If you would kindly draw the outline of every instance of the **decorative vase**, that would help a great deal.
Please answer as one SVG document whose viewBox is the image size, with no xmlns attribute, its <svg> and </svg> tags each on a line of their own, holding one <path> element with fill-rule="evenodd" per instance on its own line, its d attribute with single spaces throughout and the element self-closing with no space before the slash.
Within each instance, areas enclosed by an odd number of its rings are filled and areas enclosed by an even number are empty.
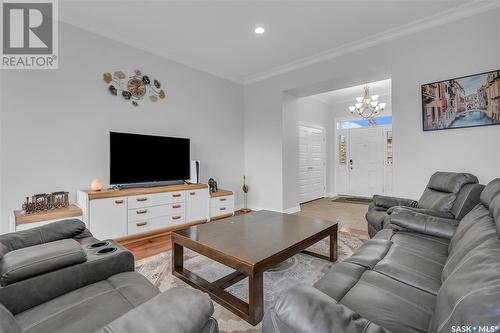
<svg viewBox="0 0 500 333">
<path fill-rule="evenodd" d="M 247 207 L 247 194 L 249 190 L 249 186 L 246 183 L 246 176 L 244 176 L 244 180 L 243 184 L 242 189 L 244 193 L 244 208 L 240 210 L 244 213 L 247 213 L 251 211 L 252 210 Z"/>
</svg>

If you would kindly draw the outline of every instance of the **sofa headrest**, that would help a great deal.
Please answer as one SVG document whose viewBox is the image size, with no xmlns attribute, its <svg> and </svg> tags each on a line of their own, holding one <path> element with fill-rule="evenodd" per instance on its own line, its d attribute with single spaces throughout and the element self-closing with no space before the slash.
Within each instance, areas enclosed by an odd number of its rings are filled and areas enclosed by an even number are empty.
<svg viewBox="0 0 500 333">
<path fill-rule="evenodd" d="M 492 216 L 495 222 L 496 226 L 497 234 L 498 238 L 500 238 L 500 194 L 497 194 L 490 203 L 489 209 Z"/>
<path fill-rule="evenodd" d="M 0 235 L 0 242 L 10 251 L 26 247 L 54 241 L 69 238 L 76 238 L 80 235 L 85 234 L 87 229 L 85 223 L 77 219 L 66 219 L 41 226 L 21 231 Z"/>
<path fill-rule="evenodd" d="M 458 193 L 463 186 L 467 184 L 473 184 L 478 183 L 477 177 L 471 174 L 467 173 L 443 172 L 435 172 L 431 177 L 427 186 L 427 188 L 437 191 L 449 193 Z"/>
<path fill-rule="evenodd" d="M 488 183 L 482 192 L 480 198 L 481 203 L 487 207 L 488 209 L 490 206 L 490 202 L 494 199 L 496 195 L 500 193 L 500 178 L 497 178 Z"/>
</svg>

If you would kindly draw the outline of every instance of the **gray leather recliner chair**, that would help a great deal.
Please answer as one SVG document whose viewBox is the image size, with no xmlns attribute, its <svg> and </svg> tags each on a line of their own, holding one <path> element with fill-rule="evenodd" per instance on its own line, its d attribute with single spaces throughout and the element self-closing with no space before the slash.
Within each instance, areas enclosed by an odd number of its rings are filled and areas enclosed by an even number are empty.
<svg viewBox="0 0 500 333">
<path fill-rule="evenodd" d="M 73 219 L 53 223 L 40 227 L 8 234 L 0 235 L 0 333 L 85 332 L 107 333 L 116 332 L 126 333 L 139 332 L 149 333 L 164 332 L 218 332 L 217 321 L 211 317 L 214 310 L 212 302 L 206 294 L 194 289 L 174 288 L 162 293 L 140 274 L 134 272 L 134 259 L 132 253 L 111 240 L 101 241 L 95 239 L 87 229 L 82 221 Z"/>
<path fill-rule="evenodd" d="M 436 333 L 465 331 L 478 332 L 497 332 L 500 327 L 500 178 L 489 183 L 480 194 L 480 203 L 464 216 L 458 225 L 450 226 L 449 219 L 433 217 L 432 228 L 423 228 L 421 224 L 429 221 L 415 220 L 404 225 L 405 230 L 383 229 L 358 249 L 352 256 L 337 264 L 313 286 L 303 284 L 294 286 L 280 295 L 274 307 L 264 315 L 263 333 L 296 333 L 319 332 L 354 333 L 358 332 L 375 333 L 419 333 L 423 332 Z"/>
<path fill-rule="evenodd" d="M 366 215 L 369 236 L 372 237 L 385 226 L 390 223 L 390 216 L 395 212 L 407 211 L 410 210 L 422 216 L 428 215 L 455 220 L 459 220 L 473 208 L 479 201 L 479 195 L 483 189 L 482 185 L 478 184 L 478 179 L 473 175 L 466 173 L 440 172 L 436 172 L 431 177 L 422 195 L 418 201 L 410 199 L 391 197 L 379 195 L 375 195 Z"/>
</svg>

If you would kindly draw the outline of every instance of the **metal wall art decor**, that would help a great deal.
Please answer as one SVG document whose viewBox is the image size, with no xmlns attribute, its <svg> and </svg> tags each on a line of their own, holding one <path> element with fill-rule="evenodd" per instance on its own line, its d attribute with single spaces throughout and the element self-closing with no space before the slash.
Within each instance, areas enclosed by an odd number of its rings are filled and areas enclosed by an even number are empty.
<svg viewBox="0 0 500 333">
<path fill-rule="evenodd" d="M 138 102 L 147 97 L 152 102 L 156 102 L 160 99 L 165 99 L 166 95 L 165 91 L 161 87 L 161 83 L 156 79 L 152 79 L 147 75 L 143 75 L 140 70 L 137 69 L 133 71 L 132 75 L 127 77 L 123 71 L 117 71 L 112 74 L 110 73 L 104 73 L 103 78 L 106 83 L 109 84 L 108 89 L 112 95 L 116 96 L 121 95 L 125 100 L 130 101 L 133 106 L 139 106 Z"/>
<path fill-rule="evenodd" d="M 69 192 L 59 191 L 61 192 L 53 192 L 49 194 L 44 193 L 40 194 L 36 194 L 31 197 L 31 202 L 29 197 L 26 197 L 26 199 L 22 206 L 22 208 L 26 215 L 60 208 L 69 207 L 69 202 L 68 198 Z"/>
</svg>

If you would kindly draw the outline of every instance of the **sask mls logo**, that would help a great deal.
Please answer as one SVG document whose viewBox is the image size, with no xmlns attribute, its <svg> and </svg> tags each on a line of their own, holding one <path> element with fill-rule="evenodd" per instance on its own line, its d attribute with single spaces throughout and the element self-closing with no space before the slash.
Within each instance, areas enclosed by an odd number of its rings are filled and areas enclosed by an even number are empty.
<svg viewBox="0 0 500 333">
<path fill-rule="evenodd" d="M 58 66 L 58 38 L 57 15 L 57 0 L 31 0 L 27 1 L 17 0 L 1 0 L 2 4 L 1 8 L 2 30 L 1 68 L 22 69 L 56 69 Z"/>
</svg>

